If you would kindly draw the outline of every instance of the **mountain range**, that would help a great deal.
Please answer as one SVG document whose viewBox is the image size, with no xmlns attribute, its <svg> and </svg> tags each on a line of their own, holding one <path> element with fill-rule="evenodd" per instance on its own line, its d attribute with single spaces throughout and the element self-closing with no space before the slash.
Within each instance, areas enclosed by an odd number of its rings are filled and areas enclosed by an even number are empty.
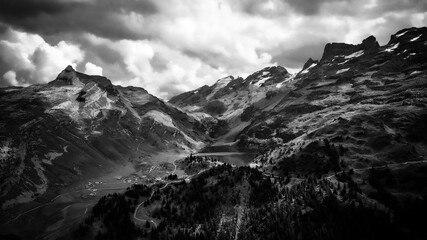
<svg viewBox="0 0 427 240">
<path fill-rule="evenodd" d="M 164 183 L 163 177 L 175 173 L 184 180 L 198 176 L 185 173 L 185 166 L 177 165 L 176 160 L 197 153 L 202 156 L 204 152 L 244 152 L 252 154 L 253 158 L 239 165 L 246 165 L 263 174 L 258 175 L 242 168 L 241 172 L 226 174 L 222 172 L 210 178 L 201 171 L 199 176 L 212 185 L 236 173 L 234 191 L 243 192 L 247 185 L 253 186 L 249 176 L 280 178 L 288 178 L 293 183 L 314 176 L 319 179 L 334 178 L 334 185 L 341 180 L 337 174 L 352 172 L 352 184 L 356 184 L 367 200 L 377 202 L 380 207 L 392 209 L 385 199 L 372 196 L 378 189 L 385 190 L 399 200 L 407 196 L 425 198 L 427 191 L 427 89 L 427 27 L 403 29 L 394 34 L 386 45 L 380 46 L 373 35 L 356 45 L 341 43 L 328 43 L 320 60 L 308 59 L 299 73 L 291 74 L 283 66 L 269 66 L 244 78 L 229 76 L 220 79 L 214 84 L 177 95 L 166 102 L 150 94 L 142 88 L 113 85 L 109 79 L 101 76 L 92 76 L 81 73 L 68 66 L 50 83 L 25 87 L 9 87 L 0 89 L 0 174 L 1 234 L 12 234 L 25 238 L 51 239 L 62 238 L 61 231 L 85 217 L 88 206 L 99 200 L 100 194 L 76 208 L 85 210 L 83 215 L 51 228 L 59 211 L 65 216 L 64 209 L 77 201 L 66 199 L 65 195 L 93 189 L 92 184 L 101 184 L 105 176 L 113 176 L 125 184 L 113 190 L 122 190 L 140 183 L 149 184 Z M 27 213 L 36 219 L 38 214 L 51 219 L 20 232 L 19 224 L 30 224 L 31 218 L 23 219 Z M 387 176 L 383 175 L 374 181 L 372 170 L 387 168 Z M 55 205 L 58 209 L 51 213 L 38 213 L 47 205 Z M 241 219 L 236 221 L 233 234 L 240 236 Z M 153 219 L 169 219 L 163 212 L 151 215 Z M 179 187 L 171 189 L 179 194 L 189 190 Z M 248 206 L 235 199 L 237 208 Z M 166 196 L 163 201 L 178 205 Z M 196 225 L 188 231 L 200 232 Z M 237 219 L 241 210 L 236 210 Z M 233 171 L 223 167 L 222 171 Z M 89 196 L 96 196 L 93 190 Z"/>
<path fill-rule="evenodd" d="M 309 59 L 298 74 L 292 75 L 282 66 L 268 67 L 252 74 L 245 79 L 229 77 L 219 80 L 212 86 L 207 86 L 173 97 L 169 102 L 180 107 L 191 115 L 227 121 L 229 131 L 219 139 L 225 142 L 234 142 L 245 149 L 254 149 L 263 153 L 254 160 L 268 170 L 290 157 L 297 158 L 317 150 L 319 143 L 325 139 L 345 150 L 341 163 L 353 169 L 400 162 L 425 160 L 427 140 L 425 136 L 427 119 L 425 82 L 427 42 L 426 28 L 402 29 L 392 36 L 388 44 L 381 47 L 372 35 L 358 45 L 335 43 L 326 44 L 321 60 Z"/>
</svg>

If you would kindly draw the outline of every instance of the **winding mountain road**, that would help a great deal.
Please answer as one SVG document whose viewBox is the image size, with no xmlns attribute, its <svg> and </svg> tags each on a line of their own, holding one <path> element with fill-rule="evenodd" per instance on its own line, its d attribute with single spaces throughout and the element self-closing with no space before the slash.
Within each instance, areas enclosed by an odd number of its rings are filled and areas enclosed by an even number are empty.
<svg viewBox="0 0 427 240">
<path fill-rule="evenodd" d="M 151 195 L 150 196 L 147 200 L 143 201 L 136 207 L 133 215 L 134 219 L 144 222 L 148 222 L 146 221 L 153 223 L 157 228 L 157 222 L 156 224 L 153 220 L 147 219 L 142 219 L 137 217 L 137 213 L 142 204 L 146 201 L 151 199 L 154 195 L 156 191 L 152 191 Z M 169 182 L 167 183 L 162 187 L 158 189 L 161 190 L 168 186 L 171 182 Z"/>
<path fill-rule="evenodd" d="M 176 172 L 177 166 L 175 163 L 178 159 L 177 159 L 173 161 L 174 169 L 172 173 L 170 174 L 172 175 Z"/>
</svg>

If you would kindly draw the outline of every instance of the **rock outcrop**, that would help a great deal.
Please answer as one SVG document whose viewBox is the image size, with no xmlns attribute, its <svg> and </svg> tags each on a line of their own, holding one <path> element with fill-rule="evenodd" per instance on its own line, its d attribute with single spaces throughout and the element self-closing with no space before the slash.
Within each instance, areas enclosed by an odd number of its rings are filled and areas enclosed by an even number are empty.
<svg viewBox="0 0 427 240">
<path fill-rule="evenodd" d="M 309 58 L 305 64 L 303 66 L 302 70 L 304 70 L 308 68 L 313 64 L 318 64 L 319 61 L 318 60 L 314 60 L 311 58 Z"/>
<path fill-rule="evenodd" d="M 333 58 L 333 57 L 343 55 L 348 55 L 355 52 L 363 50 L 363 51 L 367 52 L 371 52 L 376 50 L 379 48 L 379 44 L 374 36 L 369 36 L 369 37 L 363 40 L 361 44 L 355 45 L 343 43 L 330 43 L 326 44 L 321 60 L 321 61 Z"/>
</svg>

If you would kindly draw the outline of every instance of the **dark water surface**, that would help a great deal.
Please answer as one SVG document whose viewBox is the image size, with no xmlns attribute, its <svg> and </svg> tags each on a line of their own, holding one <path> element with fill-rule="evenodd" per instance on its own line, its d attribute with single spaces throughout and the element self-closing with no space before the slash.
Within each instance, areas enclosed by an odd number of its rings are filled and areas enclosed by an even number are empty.
<svg viewBox="0 0 427 240">
<path fill-rule="evenodd" d="M 224 162 L 238 166 L 244 166 L 249 165 L 249 163 L 253 161 L 253 160 L 257 153 L 242 150 L 237 148 L 233 146 L 226 145 L 222 145 L 220 146 L 211 146 L 207 147 L 196 154 L 193 155 L 196 156 L 206 156 L 213 157 L 217 159 L 222 162 Z"/>
</svg>

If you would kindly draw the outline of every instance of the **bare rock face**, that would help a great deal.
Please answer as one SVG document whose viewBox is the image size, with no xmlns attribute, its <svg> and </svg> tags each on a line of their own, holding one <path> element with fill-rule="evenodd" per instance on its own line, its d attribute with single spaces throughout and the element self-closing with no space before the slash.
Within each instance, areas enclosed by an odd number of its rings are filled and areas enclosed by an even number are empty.
<svg viewBox="0 0 427 240">
<path fill-rule="evenodd" d="M 349 44 L 341 43 L 328 43 L 327 45 L 326 43 L 324 50 L 321 60 L 325 60 L 333 57 L 339 55 L 345 55 L 355 51 L 356 47 L 357 46 Z"/>
<path fill-rule="evenodd" d="M 72 66 L 68 65 L 57 77 L 56 79 L 50 82 L 49 83 L 49 84 L 56 85 L 79 85 L 83 84 L 77 76 L 76 72 L 73 68 Z"/>
<path fill-rule="evenodd" d="M 372 51 L 377 50 L 380 46 L 375 37 L 371 35 L 372 36 L 370 36 L 362 41 L 362 44 L 363 50 L 368 51 Z"/>
<path fill-rule="evenodd" d="M 363 40 L 361 44 L 356 45 L 343 43 L 330 43 L 326 44 L 321 60 L 325 60 L 333 58 L 334 56 L 347 55 L 357 51 L 363 50 L 367 52 L 370 52 L 378 49 L 379 45 L 374 36 L 369 36 L 369 37 Z"/>
<path fill-rule="evenodd" d="M 317 64 L 319 62 L 318 60 L 314 60 L 311 58 L 309 58 L 305 64 L 303 66 L 302 70 L 304 70 L 308 68 L 313 64 Z"/>
<path fill-rule="evenodd" d="M 80 86 L 85 85 L 91 82 L 95 83 L 101 88 L 108 91 L 108 92 L 112 94 L 117 93 L 114 89 L 114 88 L 110 80 L 105 77 L 102 76 L 88 75 L 75 71 L 72 66 L 69 65 L 58 75 L 56 79 L 50 82 L 49 81 L 49 85 L 54 85 L 58 86 L 71 85 Z"/>
</svg>

